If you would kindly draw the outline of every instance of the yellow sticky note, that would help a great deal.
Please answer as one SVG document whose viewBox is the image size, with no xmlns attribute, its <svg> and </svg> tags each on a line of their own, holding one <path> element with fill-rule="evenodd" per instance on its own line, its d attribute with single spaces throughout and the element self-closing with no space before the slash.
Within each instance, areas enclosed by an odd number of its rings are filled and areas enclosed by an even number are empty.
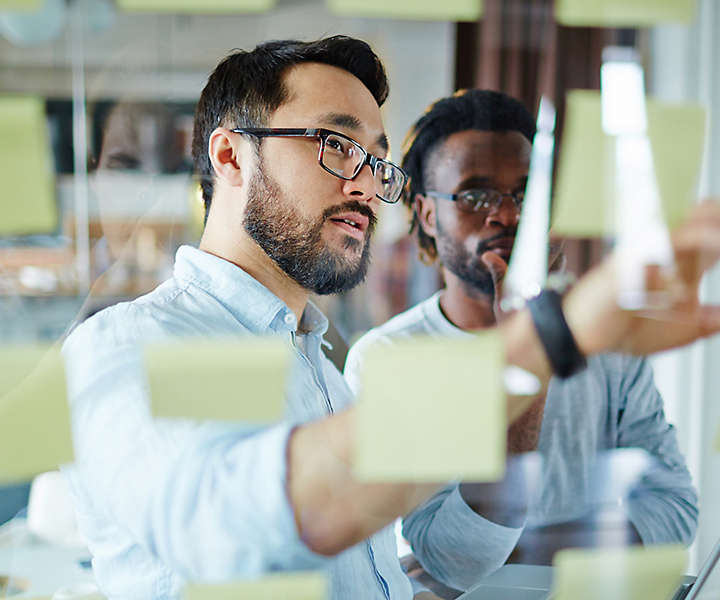
<svg viewBox="0 0 720 600">
<path fill-rule="evenodd" d="M 176 342 L 148 345 L 144 351 L 153 415 L 160 417 L 173 417 L 203 420 L 221 420 L 267 422 L 279 420 L 283 417 L 286 379 L 289 366 L 290 352 L 289 345 L 278 339 L 248 338 L 232 340 L 185 340 Z"/>
<path fill-rule="evenodd" d="M 38 473 L 56 469 L 59 465 L 73 460 L 69 410 L 66 397 L 66 387 L 63 361 L 58 349 L 44 346 L 7 346 L 0 349 L 0 483 L 4 483 L 28 480 Z"/>
<path fill-rule="evenodd" d="M 553 582 L 553 600 L 609 600 L 645 600 L 671 598 L 682 578 L 687 563 L 687 551 L 683 545 L 670 545 L 605 549 L 571 549 L 558 551 L 553 558 L 554 573 Z"/>
<path fill-rule="evenodd" d="M 600 93 L 595 91 L 573 90 L 567 96 L 565 124 L 560 153 L 553 209 L 552 229 L 556 234 L 579 237 L 601 236 L 612 233 L 610 214 L 612 207 L 613 172 L 611 151 L 613 140 L 602 131 Z M 666 222 L 671 228 L 683 221 L 692 205 L 703 157 L 707 114 L 702 106 L 687 104 L 671 104 L 647 100 L 648 134 L 652 147 L 653 161 Z"/>
<path fill-rule="evenodd" d="M 7 96 L 0 96 L 0 180 L 2 187 L 0 193 L 0 236 L 53 232 L 58 223 L 58 210 L 55 198 L 54 175 L 43 99 L 32 96 Z"/>
<path fill-rule="evenodd" d="M 396 18 L 414 20 L 467 21 L 475 21 L 481 17 L 483 9 L 483 0 L 444 0 L 440 2 L 433 0 L 398 0 L 391 2 L 384 0 L 327 0 L 329 9 L 336 14 L 359 17 Z"/>
<path fill-rule="evenodd" d="M 269 576 L 256 580 L 242 581 L 226 584 L 201 585 L 197 584 L 191 584 L 187 585 L 182 596 L 183 600 L 324 600 L 329 598 L 329 588 L 327 579 L 324 574 L 315 572 L 305 572 L 301 573 L 286 573 Z"/>
<path fill-rule="evenodd" d="M 195 13 L 199 14 L 222 13 L 236 13 L 259 12 L 268 10 L 275 5 L 275 0 L 116 0 L 119 9 L 130 12 L 179 13 Z"/>
<path fill-rule="evenodd" d="M 659 23 L 676 22 L 690 22 L 694 17 L 696 9 L 696 0 L 555 0 L 555 12 L 556 20 L 563 25 L 570 26 L 627 27 L 636 27 L 651 26 Z"/>
<path fill-rule="evenodd" d="M 489 332 L 467 339 L 421 338 L 399 341 L 391 345 L 379 345 L 369 349 L 364 361 L 357 407 L 357 425 L 354 460 L 355 477 L 369 481 L 440 481 L 457 478 L 473 481 L 491 481 L 501 477 L 505 467 L 506 431 L 506 408 L 502 384 L 503 348 L 498 333 Z"/>
<path fill-rule="evenodd" d="M 37 11 L 41 8 L 42 2 L 41 0 L 0 0 L 0 12 L 8 11 L 9 12 L 32 12 Z"/>
<path fill-rule="evenodd" d="M 190 224 L 191 233 L 199 239 L 202 235 L 205 223 L 205 207 L 202 195 L 202 190 L 199 182 L 193 182 L 189 186 Z"/>
</svg>

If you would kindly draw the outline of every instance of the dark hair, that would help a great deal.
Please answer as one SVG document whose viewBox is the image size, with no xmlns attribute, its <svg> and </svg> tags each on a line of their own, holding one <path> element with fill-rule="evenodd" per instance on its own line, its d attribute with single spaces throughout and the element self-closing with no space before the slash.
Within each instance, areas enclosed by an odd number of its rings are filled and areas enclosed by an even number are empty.
<svg viewBox="0 0 720 600">
<path fill-rule="evenodd" d="M 214 173 L 208 154 L 208 141 L 211 133 L 218 126 L 227 125 L 233 127 L 261 127 L 265 125 L 270 114 L 288 99 L 288 91 L 282 78 L 288 68 L 301 63 L 312 62 L 322 63 L 342 68 L 358 78 L 368 88 L 380 107 L 387 98 L 389 87 L 385 70 L 379 58 L 365 41 L 339 35 L 309 42 L 290 40 L 271 41 L 258 45 L 253 51 L 236 51 L 224 58 L 210 76 L 196 107 L 192 147 L 194 170 L 199 177 L 207 216 L 213 196 Z"/>
<path fill-rule="evenodd" d="M 430 105 L 408 133 L 403 146 L 404 157 L 401 165 L 409 176 L 404 198 L 405 204 L 412 209 L 411 233 L 416 229 L 421 257 L 432 263 L 437 254 L 435 240 L 424 231 L 418 217 L 414 200 L 417 193 L 422 194 L 427 184 L 431 154 L 450 136 L 457 132 L 469 130 L 508 132 L 517 130 L 532 143 L 535 132 L 535 123 L 531 114 L 521 102 L 503 93 L 495 91 L 474 89 L 457 91 L 453 96 L 441 99 Z"/>
</svg>

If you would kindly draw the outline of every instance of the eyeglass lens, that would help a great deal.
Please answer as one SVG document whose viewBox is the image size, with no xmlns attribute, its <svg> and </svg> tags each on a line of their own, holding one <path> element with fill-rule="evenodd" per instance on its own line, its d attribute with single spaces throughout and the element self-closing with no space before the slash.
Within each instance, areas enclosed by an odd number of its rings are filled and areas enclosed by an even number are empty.
<svg viewBox="0 0 720 600">
<path fill-rule="evenodd" d="M 353 141 L 338 135 L 330 134 L 324 138 L 324 147 L 321 158 L 323 166 L 337 175 L 347 179 L 352 179 L 362 167 L 367 156 L 365 150 Z M 404 180 L 402 172 L 395 166 L 379 159 L 375 164 L 374 175 L 376 186 L 376 194 L 385 201 L 394 202 L 398 200 L 402 191 Z"/>
<path fill-rule="evenodd" d="M 457 202 L 458 208 L 471 212 L 478 212 L 491 210 L 500 207 L 505 196 L 511 198 L 516 208 L 521 209 L 524 198 L 524 192 L 520 191 L 510 194 L 505 194 L 493 189 L 478 189 L 461 192 L 457 196 Z"/>
</svg>

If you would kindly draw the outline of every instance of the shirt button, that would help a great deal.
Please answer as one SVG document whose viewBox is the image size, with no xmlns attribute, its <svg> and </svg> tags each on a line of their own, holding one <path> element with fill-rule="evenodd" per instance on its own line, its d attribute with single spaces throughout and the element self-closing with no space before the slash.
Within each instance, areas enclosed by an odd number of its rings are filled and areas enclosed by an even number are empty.
<svg viewBox="0 0 720 600">
<path fill-rule="evenodd" d="M 284 322 L 288 325 L 294 327 L 295 325 L 296 319 L 294 315 L 289 313 L 284 316 Z"/>
</svg>

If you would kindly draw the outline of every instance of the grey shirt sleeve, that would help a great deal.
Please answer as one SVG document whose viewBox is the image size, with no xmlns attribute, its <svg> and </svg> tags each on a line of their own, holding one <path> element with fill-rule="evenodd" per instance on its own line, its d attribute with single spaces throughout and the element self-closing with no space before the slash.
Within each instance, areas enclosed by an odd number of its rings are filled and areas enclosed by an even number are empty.
<svg viewBox="0 0 720 600">
<path fill-rule="evenodd" d="M 501 567 L 514 548 L 523 528 L 511 528 L 496 524 L 475 513 L 461 496 L 458 485 L 450 485 L 438 493 L 403 520 L 403 534 L 410 543 L 417 558 L 430 575 L 444 584 L 462 591 L 472 586 L 480 579 Z"/>
<path fill-rule="evenodd" d="M 642 447 L 656 460 L 630 492 L 628 500 L 628 515 L 644 543 L 650 544 L 680 542 L 688 546 L 695 536 L 698 519 L 698 496 L 678 445 L 675 428 L 666 421 L 662 399 L 654 383 L 651 369 L 646 360 L 624 357 L 624 366 L 619 384 L 619 405 L 617 429 L 617 447 Z"/>
</svg>

